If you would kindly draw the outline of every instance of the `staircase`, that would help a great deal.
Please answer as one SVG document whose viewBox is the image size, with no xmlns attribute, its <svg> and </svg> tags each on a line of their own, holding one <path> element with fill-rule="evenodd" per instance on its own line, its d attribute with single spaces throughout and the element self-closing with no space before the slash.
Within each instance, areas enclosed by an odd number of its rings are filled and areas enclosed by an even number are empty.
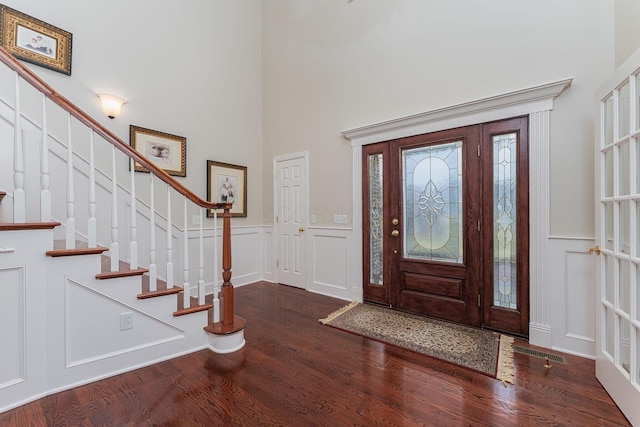
<svg viewBox="0 0 640 427">
<path fill-rule="evenodd" d="M 1 94 L 11 87 L 13 99 L 0 98 L 0 286 L 5 304 L 0 313 L 0 340 L 3 344 L 3 358 L 0 367 L 0 412 L 52 393 L 205 348 L 218 353 L 231 353 L 244 347 L 244 319 L 234 315 L 233 287 L 231 283 L 231 205 L 204 201 L 66 99 L 0 47 L 0 61 L 13 77 L 0 79 Z M 208 210 L 214 213 L 213 247 L 204 244 L 203 221 Z M 188 217 L 200 216 L 199 230 L 189 230 Z M 218 240 L 218 211 L 222 211 L 222 234 Z M 149 174 L 134 171 L 137 164 L 145 167 Z M 34 92 L 39 98 L 34 108 Z"/>
</svg>

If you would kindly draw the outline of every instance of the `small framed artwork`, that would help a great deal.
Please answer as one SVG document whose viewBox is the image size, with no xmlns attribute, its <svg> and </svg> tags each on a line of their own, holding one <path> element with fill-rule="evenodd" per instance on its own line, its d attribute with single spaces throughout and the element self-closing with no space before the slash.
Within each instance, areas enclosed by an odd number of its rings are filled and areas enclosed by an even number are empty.
<svg viewBox="0 0 640 427">
<path fill-rule="evenodd" d="M 64 74 L 71 75 L 72 34 L 66 31 L 6 6 L 0 4 L 0 45 L 17 58 Z"/>
<path fill-rule="evenodd" d="M 207 200 L 211 202 L 220 203 L 232 203 L 231 217 L 247 217 L 247 167 L 207 160 Z M 213 211 L 207 211 L 207 217 L 213 217 Z"/>
<path fill-rule="evenodd" d="M 186 177 L 186 138 L 162 132 L 144 128 L 138 126 L 130 125 L 130 143 L 131 147 L 159 168 L 165 171 L 167 174 L 175 176 Z M 148 169 L 136 162 L 134 166 L 136 171 L 145 172 L 149 172 Z"/>
</svg>

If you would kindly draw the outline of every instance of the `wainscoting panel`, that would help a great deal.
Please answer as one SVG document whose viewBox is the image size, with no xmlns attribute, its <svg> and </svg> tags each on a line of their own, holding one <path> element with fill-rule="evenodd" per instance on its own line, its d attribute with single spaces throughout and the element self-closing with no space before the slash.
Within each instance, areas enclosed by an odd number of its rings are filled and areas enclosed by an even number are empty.
<svg viewBox="0 0 640 427">
<path fill-rule="evenodd" d="M 16 384 L 25 380 L 26 376 L 26 327 L 25 323 L 27 314 L 26 305 L 26 288 L 24 267 L 18 266 L 14 267 L 0 268 L 0 291 L 3 303 L 0 312 L 0 341 L 2 345 L 2 363 L 0 363 L 0 389 Z"/>
<path fill-rule="evenodd" d="M 551 314 L 552 332 L 552 347 L 557 350 L 589 358 L 595 358 L 594 340 L 595 336 L 595 313 L 594 298 L 595 280 L 594 271 L 595 256 L 587 253 L 587 249 L 595 244 L 592 239 L 572 238 L 549 238 L 548 265 L 548 308 Z"/>
<path fill-rule="evenodd" d="M 185 331 L 108 296 L 68 278 L 65 278 L 66 285 L 65 290 L 66 299 L 65 304 L 65 351 L 66 359 L 65 364 L 67 368 L 135 351 L 185 337 Z M 120 331 L 120 317 L 121 313 L 131 313 L 133 318 L 132 329 Z M 173 307 L 167 303 L 167 312 L 171 312 Z"/>
<path fill-rule="evenodd" d="M 232 282 L 235 286 L 239 286 L 257 281 L 261 279 L 260 273 L 262 269 L 261 256 L 260 229 L 256 227 L 232 227 Z M 221 257 L 222 251 L 222 238 L 220 235 L 219 240 L 219 258 Z"/>
<path fill-rule="evenodd" d="M 234 227 L 232 218 L 231 240 L 232 258 L 232 276 L 231 281 L 234 286 L 240 286 L 262 280 L 263 263 L 262 259 L 263 255 L 261 248 L 263 248 L 262 237 L 262 227 Z M 217 234 L 216 242 L 217 250 L 217 260 L 204 259 L 204 277 L 207 293 L 213 292 L 213 284 L 215 279 L 220 285 L 222 281 L 222 224 L 220 220 Z M 199 279 L 199 230 L 189 229 L 189 257 L 190 261 L 189 270 L 190 283 L 192 287 L 196 287 Z M 203 233 L 203 243 L 206 253 L 213 254 L 214 236 L 214 228 L 204 228 Z M 182 243 L 179 241 L 178 257 L 182 257 Z M 182 260 L 177 260 L 182 269 Z M 214 273 L 214 261 L 216 270 Z"/>
<path fill-rule="evenodd" d="M 268 281 L 275 282 L 275 265 L 273 233 L 273 226 L 264 226 L 263 229 L 263 243 L 262 247 L 263 259 L 263 279 Z"/>
<path fill-rule="evenodd" d="M 352 230 L 344 229 L 314 228 L 309 228 L 308 253 L 310 271 L 307 277 L 307 289 L 310 291 L 346 300 L 351 300 L 352 294 L 352 283 L 350 283 L 351 272 L 353 268 L 353 247 Z"/>
</svg>

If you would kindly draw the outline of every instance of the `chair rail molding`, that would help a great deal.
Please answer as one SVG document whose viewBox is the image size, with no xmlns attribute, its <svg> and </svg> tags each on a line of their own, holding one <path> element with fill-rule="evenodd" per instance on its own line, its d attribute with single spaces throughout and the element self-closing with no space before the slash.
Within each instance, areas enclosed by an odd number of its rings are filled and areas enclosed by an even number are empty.
<svg viewBox="0 0 640 427">
<path fill-rule="evenodd" d="M 362 248 L 362 146 L 378 142 L 524 115 L 529 115 L 530 193 L 530 225 L 531 229 L 530 248 L 530 343 L 551 349 L 552 343 L 552 331 L 550 314 L 551 306 L 547 289 L 546 256 L 549 234 L 549 148 L 550 140 L 549 113 L 553 108 L 553 101 L 574 81 L 571 77 L 485 98 L 342 131 L 342 135 L 350 141 L 352 146 L 353 190 L 353 228 L 354 248 Z M 355 250 L 353 267 L 353 299 L 359 301 L 363 299 L 362 279 L 361 274 L 363 261 L 361 251 Z"/>
</svg>

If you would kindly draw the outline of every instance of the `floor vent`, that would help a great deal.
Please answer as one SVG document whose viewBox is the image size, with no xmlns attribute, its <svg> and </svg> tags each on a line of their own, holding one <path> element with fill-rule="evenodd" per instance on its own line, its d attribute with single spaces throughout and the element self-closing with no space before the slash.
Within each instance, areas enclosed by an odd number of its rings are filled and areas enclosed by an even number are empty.
<svg viewBox="0 0 640 427">
<path fill-rule="evenodd" d="M 565 357 L 554 354 L 523 347 L 515 345 L 513 345 L 514 352 L 524 354 L 531 356 L 536 357 L 543 359 L 549 359 L 549 361 L 565 364 L 567 363 Z"/>
</svg>

